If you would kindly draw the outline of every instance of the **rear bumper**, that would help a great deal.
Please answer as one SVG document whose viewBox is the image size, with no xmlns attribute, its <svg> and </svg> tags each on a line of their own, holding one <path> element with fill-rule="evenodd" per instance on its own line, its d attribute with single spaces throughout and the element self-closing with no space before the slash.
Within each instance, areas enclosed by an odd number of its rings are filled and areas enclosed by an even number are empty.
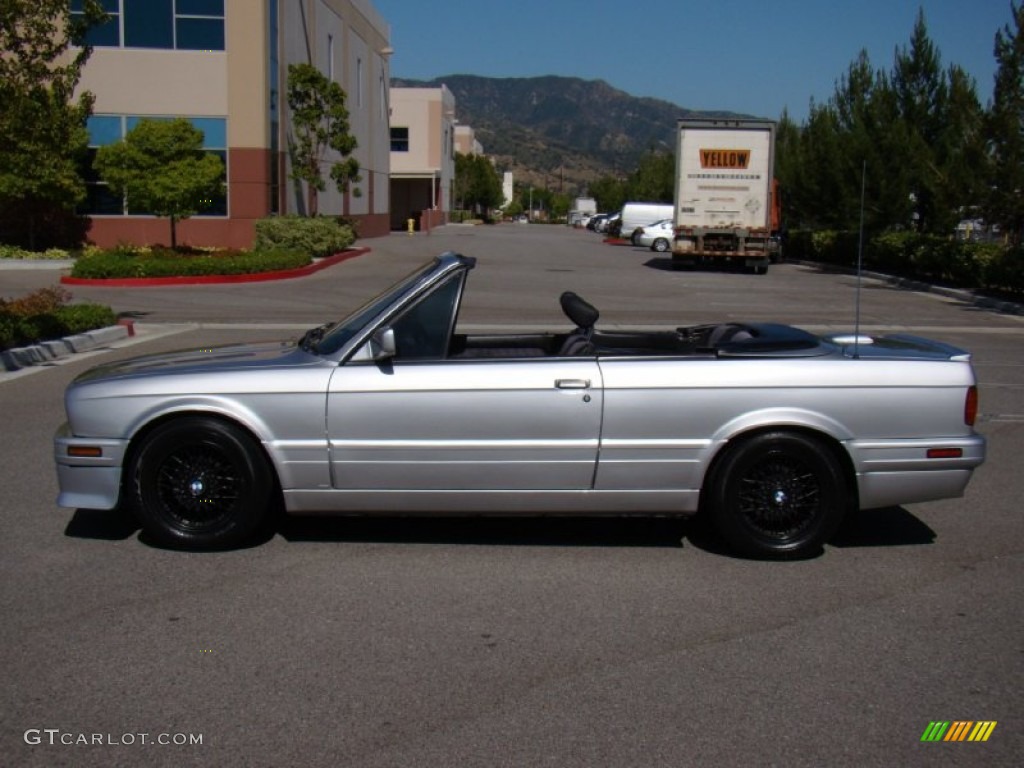
<svg viewBox="0 0 1024 768">
<path fill-rule="evenodd" d="M 976 467 L 984 462 L 986 451 L 985 439 L 979 435 L 963 438 L 884 441 L 856 441 L 849 446 L 857 475 L 860 509 L 869 509 L 959 497 L 963 495 Z M 954 458 L 928 458 L 927 453 L 933 449 L 959 450 L 960 455 Z"/>
<path fill-rule="evenodd" d="M 120 494 L 122 467 L 127 445 L 127 440 L 75 437 L 70 435 L 66 423 L 58 431 L 54 438 L 54 454 L 59 490 L 57 505 L 63 507 L 109 510 L 117 506 Z M 98 456 L 69 456 L 72 449 L 98 449 Z"/>
</svg>

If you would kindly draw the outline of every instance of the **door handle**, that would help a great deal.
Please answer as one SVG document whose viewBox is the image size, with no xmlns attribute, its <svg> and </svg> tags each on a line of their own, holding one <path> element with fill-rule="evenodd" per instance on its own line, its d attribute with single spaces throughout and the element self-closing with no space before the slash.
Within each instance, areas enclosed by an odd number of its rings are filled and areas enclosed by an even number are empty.
<svg viewBox="0 0 1024 768">
<path fill-rule="evenodd" d="M 585 389 L 590 387 L 591 383 L 589 379 L 559 379 L 555 381 L 555 386 L 560 389 Z"/>
</svg>

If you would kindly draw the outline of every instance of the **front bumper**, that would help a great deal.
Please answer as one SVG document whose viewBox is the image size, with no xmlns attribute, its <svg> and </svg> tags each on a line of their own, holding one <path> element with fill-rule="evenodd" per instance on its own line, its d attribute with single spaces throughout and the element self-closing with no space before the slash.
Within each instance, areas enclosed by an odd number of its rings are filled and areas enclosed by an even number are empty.
<svg viewBox="0 0 1024 768">
<path fill-rule="evenodd" d="M 57 505 L 63 507 L 108 510 L 117 506 L 120 494 L 122 467 L 128 444 L 128 440 L 76 437 L 71 435 L 68 425 L 64 423 L 54 436 L 54 453 L 59 489 Z M 71 455 L 75 453 L 97 455 Z"/>
</svg>

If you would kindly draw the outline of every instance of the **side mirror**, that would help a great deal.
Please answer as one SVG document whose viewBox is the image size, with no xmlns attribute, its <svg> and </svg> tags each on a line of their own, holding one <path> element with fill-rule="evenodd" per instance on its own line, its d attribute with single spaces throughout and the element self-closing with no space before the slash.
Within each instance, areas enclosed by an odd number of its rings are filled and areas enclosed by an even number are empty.
<svg viewBox="0 0 1024 768">
<path fill-rule="evenodd" d="M 389 326 L 384 326 L 375 331 L 369 341 L 370 358 L 374 361 L 381 361 L 393 358 L 397 352 L 394 330 Z"/>
</svg>

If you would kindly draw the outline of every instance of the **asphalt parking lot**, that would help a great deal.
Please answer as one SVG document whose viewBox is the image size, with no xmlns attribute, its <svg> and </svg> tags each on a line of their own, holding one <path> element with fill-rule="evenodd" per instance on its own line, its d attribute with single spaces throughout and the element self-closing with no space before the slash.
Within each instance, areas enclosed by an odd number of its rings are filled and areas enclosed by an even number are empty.
<svg viewBox="0 0 1024 768">
<path fill-rule="evenodd" d="M 987 311 L 959 298 L 906 291 L 869 279 L 860 290 L 864 329 L 914 331 L 973 351 L 989 456 L 963 498 L 867 513 L 852 519 L 821 557 L 788 564 L 732 558 L 690 523 L 670 520 L 291 520 L 260 546 L 224 553 L 181 553 L 152 548 L 120 514 L 57 508 L 51 438 L 63 418 L 61 392 L 74 376 L 98 362 L 178 348 L 300 335 L 301 329 L 338 317 L 439 251 L 454 250 L 477 257 L 460 322 L 467 326 L 569 327 L 556 302 L 561 290 L 574 289 L 602 310 L 599 325 L 671 326 L 731 319 L 786 321 L 816 330 L 853 327 L 855 279 L 804 265 L 778 264 L 765 276 L 710 271 L 672 272 L 661 254 L 601 242 L 593 233 L 532 225 L 456 227 L 366 241 L 372 252 L 308 277 L 277 283 L 134 289 L 75 287 L 75 299 L 104 302 L 138 321 L 134 344 L 0 379 L 0 472 L 4 534 L 0 542 L 1 766 L 342 766 L 1019 765 L 1024 749 L 1024 525 L 1020 508 L 1024 479 L 1015 462 L 1024 444 L 1024 317 Z M 985 743 L 922 743 L 922 733 L 933 720 L 998 722 Z M 52 270 L 0 271 L 0 296 L 54 284 Z"/>
</svg>

